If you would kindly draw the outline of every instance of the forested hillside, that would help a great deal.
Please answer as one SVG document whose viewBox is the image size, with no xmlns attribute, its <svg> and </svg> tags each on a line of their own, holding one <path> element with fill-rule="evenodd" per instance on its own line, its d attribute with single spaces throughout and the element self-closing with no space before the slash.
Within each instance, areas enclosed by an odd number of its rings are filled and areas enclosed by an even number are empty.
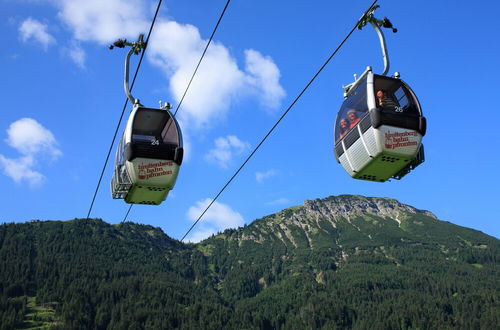
<svg viewBox="0 0 500 330">
<path fill-rule="evenodd" d="M 425 328 L 494 329 L 500 322 L 500 273 L 496 264 L 500 257 L 500 240 L 479 232 L 436 219 L 435 215 L 389 199 L 346 195 L 314 200 L 257 220 L 243 228 L 228 230 L 196 244 L 185 244 L 169 238 L 159 228 L 131 223 L 112 225 L 98 219 L 77 219 L 70 221 L 35 221 L 20 224 L 8 223 L 0 226 L 0 324 L 2 329 L 23 328 L 38 326 L 65 329 L 166 329 L 173 328 L 194 329 L 259 329 L 352 328 L 356 329 Z"/>
</svg>

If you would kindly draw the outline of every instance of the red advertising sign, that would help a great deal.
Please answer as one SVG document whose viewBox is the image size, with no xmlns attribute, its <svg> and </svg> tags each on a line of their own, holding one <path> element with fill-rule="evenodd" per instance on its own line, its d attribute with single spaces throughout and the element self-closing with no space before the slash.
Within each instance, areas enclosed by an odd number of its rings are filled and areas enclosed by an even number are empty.
<svg viewBox="0 0 500 330">
<path fill-rule="evenodd" d="M 166 166 L 170 167 L 174 165 L 172 161 L 158 161 L 158 162 L 146 164 L 139 164 L 138 166 L 139 174 L 138 172 L 139 179 L 144 180 L 156 177 L 164 176 L 173 174 L 173 170 L 165 168 Z"/>
<path fill-rule="evenodd" d="M 399 132 L 391 132 L 389 131 L 384 134 L 385 140 L 384 144 L 386 149 L 395 149 L 405 147 L 414 146 L 418 146 L 418 141 L 419 140 L 415 141 L 419 136 L 417 132 L 413 131 Z"/>
</svg>

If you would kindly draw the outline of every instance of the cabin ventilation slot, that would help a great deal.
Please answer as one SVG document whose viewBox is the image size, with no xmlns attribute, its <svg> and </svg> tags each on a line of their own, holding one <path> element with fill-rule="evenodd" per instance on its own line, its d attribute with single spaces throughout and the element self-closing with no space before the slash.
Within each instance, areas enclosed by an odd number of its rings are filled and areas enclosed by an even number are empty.
<svg viewBox="0 0 500 330">
<path fill-rule="evenodd" d="M 381 157 L 381 161 L 386 162 L 388 162 L 393 163 L 401 160 L 401 159 L 396 157 L 386 156 L 385 155 Z"/>
<path fill-rule="evenodd" d="M 379 181 L 375 175 L 372 175 L 364 174 L 357 178 L 364 180 L 375 181 Z"/>
<path fill-rule="evenodd" d="M 159 204 L 153 201 L 142 201 L 137 204 L 151 205 L 155 205 Z"/>
<path fill-rule="evenodd" d="M 167 190 L 165 189 L 167 188 L 160 187 L 148 187 L 146 188 L 150 191 L 156 191 L 158 192 Z"/>
</svg>

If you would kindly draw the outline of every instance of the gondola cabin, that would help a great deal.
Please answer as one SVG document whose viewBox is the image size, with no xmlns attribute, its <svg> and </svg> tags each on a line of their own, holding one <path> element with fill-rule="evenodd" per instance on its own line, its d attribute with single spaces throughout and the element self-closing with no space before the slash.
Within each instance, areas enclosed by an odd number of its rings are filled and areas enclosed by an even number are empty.
<svg viewBox="0 0 500 330">
<path fill-rule="evenodd" d="M 334 152 L 337 160 L 352 177 L 357 179 L 383 182 L 391 178 L 400 179 L 410 171 L 424 161 L 422 138 L 426 132 L 426 120 L 422 113 L 421 108 L 416 96 L 406 83 L 397 78 L 373 74 L 369 67 L 362 76 L 346 94 L 346 98 L 337 115 L 334 132 Z"/>
<path fill-rule="evenodd" d="M 166 199 L 168 193 L 173 187 L 176 181 L 183 156 L 182 134 L 177 122 L 168 109 L 153 109 L 135 105 L 130 115 L 116 153 L 114 172 L 111 185 L 113 199 L 124 199 L 126 203 L 158 205 Z"/>
</svg>

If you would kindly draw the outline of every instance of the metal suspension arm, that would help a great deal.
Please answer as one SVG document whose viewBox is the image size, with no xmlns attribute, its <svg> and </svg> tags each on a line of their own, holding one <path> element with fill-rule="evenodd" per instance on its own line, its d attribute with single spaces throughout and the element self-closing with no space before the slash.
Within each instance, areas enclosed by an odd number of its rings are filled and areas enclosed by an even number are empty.
<svg viewBox="0 0 500 330">
<path fill-rule="evenodd" d="M 386 44 L 384 35 L 377 23 L 373 22 L 375 21 L 369 21 L 372 26 L 376 31 L 379 37 L 382 53 L 384 64 L 384 70 L 382 74 L 384 76 L 388 73 L 390 65 L 389 56 L 388 56 Z"/>
<path fill-rule="evenodd" d="M 361 17 L 358 24 L 358 29 L 362 29 L 367 23 L 370 23 L 377 33 L 380 41 L 380 45 L 382 50 L 382 54 L 384 63 L 384 70 L 382 74 L 384 76 L 388 73 L 390 65 L 389 57 L 388 55 L 387 48 L 384 35 L 380 27 L 389 28 L 395 33 L 397 29 L 393 27 L 392 23 L 386 17 L 382 20 L 377 19 L 373 16 L 374 12 L 379 7 L 378 5 L 373 7 L 370 11 Z"/>
<path fill-rule="evenodd" d="M 124 87 L 125 93 L 127 97 L 133 105 L 140 104 L 140 101 L 132 96 L 129 86 L 129 68 L 130 58 L 132 54 L 136 55 L 140 53 L 142 49 L 146 48 L 146 44 L 143 40 L 144 34 L 140 34 L 138 40 L 132 44 L 125 39 L 120 39 L 116 41 L 108 48 L 113 49 L 114 47 L 123 48 L 126 46 L 130 46 L 131 48 L 127 55 L 125 60 L 124 81 Z"/>
<path fill-rule="evenodd" d="M 140 103 L 138 99 L 134 98 L 131 93 L 129 87 L 129 64 L 131 55 L 134 53 L 134 49 L 132 47 L 128 53 L 125 60 L 124 81 L 124 87 L 125 93 L 130 102 L 134 105 Z"/>
</svg>

